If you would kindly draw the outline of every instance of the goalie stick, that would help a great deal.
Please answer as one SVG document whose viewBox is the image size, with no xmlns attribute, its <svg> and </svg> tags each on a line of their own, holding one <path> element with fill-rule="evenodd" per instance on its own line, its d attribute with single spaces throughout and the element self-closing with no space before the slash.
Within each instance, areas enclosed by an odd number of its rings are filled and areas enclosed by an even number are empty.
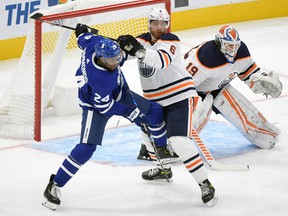
<svg viewBox="0 0 288 216">
<path fill-rule="evenodd" d="M 245 171 L 249 170 L 249 165 L 241 164 L 223 164 L 216 161 L 210 152 L 206 147 L 204 143 L 200 137 L 199 137 L 198 133 L 194 128 L 192 131 L 192 138 L 194 142 L 199 149 L 210 167 L 215 170 L 230 171 Z"/>
</svg>

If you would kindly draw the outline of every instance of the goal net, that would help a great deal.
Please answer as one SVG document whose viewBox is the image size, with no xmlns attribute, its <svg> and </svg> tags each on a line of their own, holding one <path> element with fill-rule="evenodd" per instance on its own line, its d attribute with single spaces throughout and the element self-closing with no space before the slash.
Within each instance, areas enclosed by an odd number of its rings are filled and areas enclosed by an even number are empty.
<svg viewBox="0 0 288 216">
<path fill-rule="evenodd" d="M 59 27 L 59 25 L 69 26 L 75 28 L 77 23 L 83 23 L 99 30 L 98 34 L 112 38 L 116 38 L 120 35 L 129 34 L 136 36 L 148 30 L 147 12 L 153 7 L 165 7 L 170 13 L 170 0 L 108 0 L 77 0 L 69 3 L 54 6 L 37 12 L 44 15 L 40 18 L 42 22 L 32 19 L 29 20 L 29 26 L 26 33 L 27 37 L 24 49 L 18 65 L 12 78 L 9 86 L 3 94 L 0 103 L 0 137 L 16 139 L 34 139 L 37 141 L 41 141 L 41 120 L 45 112 L 53 110 L 56 115 L 63 115 L 78 112 L 81 116 L 81 109 L 79 108 L 77 94 L 77 84 L 74 76 L 76 71 L 80 64 L 81 52 L 77 45 L 74 31 L 63 27 Z M 139 79 L 137 72 L 137 65 L 134 59 L 124 64 L 123 70 L 131 89 L 141 94 Z"/>
</svg>

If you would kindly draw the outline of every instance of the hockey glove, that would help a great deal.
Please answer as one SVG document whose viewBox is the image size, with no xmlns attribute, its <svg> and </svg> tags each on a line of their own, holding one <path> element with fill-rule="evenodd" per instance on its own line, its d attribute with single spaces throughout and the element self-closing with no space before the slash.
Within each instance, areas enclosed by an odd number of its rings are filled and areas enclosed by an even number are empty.
<svg viewBox="0 0 288 216">
<path fill-rule="evenodd" d="M 84 33 L 88 32 L 88 26 L 87 25 L 78 23 L 76 27 L 75 32 L 76 38 L 80 37 L 78 36 L 81 35 L 83 33 Z"/>
<path fill-rule="evenodd" d="M 146 123 L 146 119 L 145 114 L 142 113 L 136 105 L 133 105 L 128 111 L 125 116 L 127 116 L 125 117 L 131 121 L 131 122 L 137 124 L 135 125 L 141 126 L 141 123 Z"/>
<path fill-rule="evenodd" d="M 118 37 L 117 41 L 119 44 L 120 48 L 128 53 L 129 55 L 134 56 L 138 50 L 144 49 L 142 45 L 131 35 L 123 35 Z"/>
<path fill-rule="evenodd" d="M 282 83 L 280 82 L 278 74 L 272 71 L 269 72 L 255 73 L 250 76 L 249 80 L 245 81 L 254 93 L 264 93 L 264 94 L 272 96 L 274 98 L 279 97 L 282 92 Z"/>
</svg>

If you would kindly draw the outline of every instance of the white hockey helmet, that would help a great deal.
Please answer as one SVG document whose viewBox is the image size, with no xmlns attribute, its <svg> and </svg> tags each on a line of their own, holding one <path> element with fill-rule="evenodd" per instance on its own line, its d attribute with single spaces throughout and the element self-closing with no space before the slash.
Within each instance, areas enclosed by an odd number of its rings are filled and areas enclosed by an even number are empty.
<svg viewBox="0 0 288 216">
<path fill-rule="evenodd" d="M 217 34 L 216 33 L 215 40 L 216 44 L 218 45 L 221 52 L 222 52 L 229 63 L 234 63 L 235 61 L 234 57 L 235 59 L 238 50 L 241 45 L 241 41 L 238 33 L 232 26 L 226 25 L 222 27 L 221 27 Z"/>
<path fill-rule="evenodd" d="M 159 8 L 156 7 L 152 8 L 148 13 L 148 17 L 149 27 L 150 29 L 150 24 L 151 20 L 153 20 L 166 21 L 167 23 L 166 29 L 167 28 L 168 28 L 170 24 L 170 16 L 166 9 L 164 8 Z"/>
</svg>

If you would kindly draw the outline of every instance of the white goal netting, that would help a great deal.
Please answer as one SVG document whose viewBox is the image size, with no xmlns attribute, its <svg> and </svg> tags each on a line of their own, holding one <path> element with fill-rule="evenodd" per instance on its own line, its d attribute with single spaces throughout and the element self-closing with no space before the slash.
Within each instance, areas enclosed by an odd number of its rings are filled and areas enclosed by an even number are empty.
<svg viewBox="0 0 288 216">
<path fill-rule="evenodd" d="M 30 19 L 28 28 L 26 33 L 27 37 L 24 50 L 14 75 L 8 87 L 4 93 L 0 101 L 0 137 L 16 138 L 21 139 L 39 139 L 41 132 L 41 123 L 36 120 L 37 113 L 40 113 L 40 119 L 47 110 L 54 112 L 57 115 L 62 115 L 80 112 L 77 95 L 77 87 L 74 75 L 80 63 L 81 50 L 77 46 L 75 35 L 74 31 L 46 23 L 47 22 L 54 22 L 75 28 L 77 23 L 83 23 L 99 30 L 99 34 L 105 36 L 112 38 L 116 38 L 120 35 L 125 34 L 130 34 L 135 36 L 148 31 L 147 12 L 154 6 L 161 7 L 165 7 L 165 1 L 156 1 L 106 0 L 77 0 L 69 3 L 50 7 L 45 10 L 36 12 L 43 14 L 43 19 L 47 21 L 42 23 L 40 33 L 35 33 L 35 20 Z M 140 93 L 140 84 L 137 72 L 136 62 L 132 60 L 125 63 L 123 70 L 131 89 Z M 36 44 L 41 42 L 38 50 L 41 58 L 36 56 Z M 35 83 L 38 78 L 42 84 L 40 89 Z M 37 91 L 41 96 L 41 101 L 36 99 Z M 40 68 L 40 73 L 36 72 L 36 67 Z"/>
</svg>

